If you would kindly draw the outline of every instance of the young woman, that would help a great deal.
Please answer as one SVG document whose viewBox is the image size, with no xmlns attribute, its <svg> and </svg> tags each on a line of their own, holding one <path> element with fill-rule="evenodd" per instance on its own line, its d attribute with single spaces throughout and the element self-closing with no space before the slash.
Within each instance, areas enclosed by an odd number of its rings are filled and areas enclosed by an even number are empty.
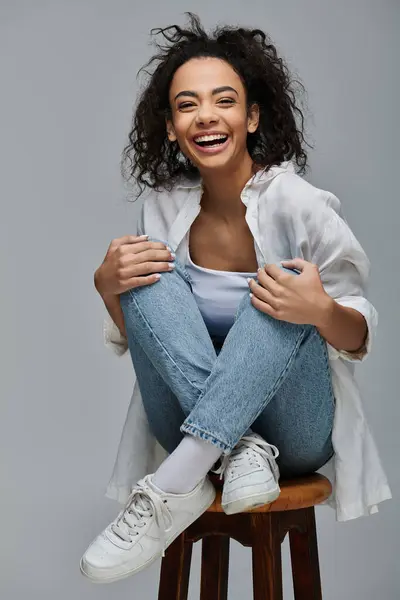
<svg viewBox="0 0 400 600">
<path fill-rule="evenodd" d="M 303 118 L 287 68 L 262 30 L 223 27 L 208 36 L 194 15 L 188 30 L 175 26 L 160 31 L 168 42 L 153 59 L 157 64 L 138 104 L 125 156 L 130 162 L 129 173 L 148 194 L 144 201 L 136 233 L 113 240 L 94 280 L 111 317 L 106 324 L 106 342 L 120 355 L 129 350 L 137 380 L 108 494 L 125 503 L 117 518 L 90 544 L 81 561 L 81 571 L 95 582 L 110 582 L 131 575 L 158 559 L 171 542 L 212 504 L 216 493 L 208 475 L 212 469 L 224 477 L 222 504 L 228 515 L 273 501 L 279 494 L 279 479 L 312 473 L 325 465 L 333 467 L 335 487 L 331 500 L 341 521 L 376 511 L 376 505 L 391 494 L 362 410 L 351 363 L 363 360 L 369 353 L 377 321 L 376 311 L 364 295 L 370 269 L 367 257 L 345 221 L 338 198 L 311 185 L 299 176 L 307 165 L 303 134 Z M 155 439 L 169 456 L 161 462 L 155 454 Z"/>
</svg>

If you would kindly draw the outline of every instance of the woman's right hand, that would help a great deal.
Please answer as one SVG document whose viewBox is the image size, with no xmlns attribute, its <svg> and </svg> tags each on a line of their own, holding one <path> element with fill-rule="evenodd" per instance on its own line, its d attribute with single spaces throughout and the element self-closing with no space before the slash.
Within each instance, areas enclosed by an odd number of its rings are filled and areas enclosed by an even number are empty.
<svg viewBox="0 0 400 600">
<path fill-rule="evenodd" d="M 130 289 L 152 284 L 158 281 L 156 274 L 163 271 L 171 271 L 171 261 L 175 260 L 164 243 L 148 241 L 143 237 L 129 235 L 117 238 L 112 240 L 102 263 L 94 275 L 94 283 L 97 290 L 102 297 L 118 295 Z"/>
</svg>

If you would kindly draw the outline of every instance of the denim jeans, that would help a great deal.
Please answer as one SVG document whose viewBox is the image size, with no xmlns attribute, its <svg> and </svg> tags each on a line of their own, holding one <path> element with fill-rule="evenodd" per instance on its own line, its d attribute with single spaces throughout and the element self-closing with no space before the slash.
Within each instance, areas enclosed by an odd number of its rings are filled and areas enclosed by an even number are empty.
<svg viewBox="0 0 400 600">
<path fill-rule="evenodd" d="M 252 306 L 248 291 L 244 293 L 237 310 L 234 322 L 221 346 L 211 339 L 192 292 L 190 276 L 177 258 L 174 271 L 161 273 L 161 279 L 153 284 L 129 290 L 120 295 L 130 353 L 137 378 L 150 428 L 161 445 L 171 454 L 185 434 L 196 435 L 218 446 L 224 454 L 229 453 L 249 428 L 279 448 L 280 455 L 277 461 L 283 476 L 298 476 L 313 472 L 325 464 L 333 454 L 331 438 L 335 405 L 326 343 L 313 325 L 301 325 L 275 319 Z M 150 241 L 165 241 L 149 237 Z"/>
</svg>

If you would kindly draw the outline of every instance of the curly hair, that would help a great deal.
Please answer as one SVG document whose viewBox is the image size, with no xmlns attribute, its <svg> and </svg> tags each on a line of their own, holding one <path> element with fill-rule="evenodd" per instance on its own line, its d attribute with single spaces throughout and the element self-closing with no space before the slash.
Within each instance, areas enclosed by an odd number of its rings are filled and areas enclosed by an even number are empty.
<svg viewBox="0 0 400 600">
<path fill-rule="evenodd" d="M 228 26 L 218 27 L 209 35 L 205 32 L 197 16 L 189 12 L 190 28 L 184 29 L 176 25 L 151 30 L 151 34 L 162 34 L 168 43 L 155 42 L 158 52 L 138 71 L 138 75 L 143 70 L 151 79 L 140 95 L 133 117 L 132 128 L 129 134 L 129 143 L 122 151 L 121 172 L 126 181 L 133 179 L 139 187 L 138 198 L 146 187 L 157 190 L 161 188 L 172 189 L 177 179 L 184 175 L 190 177 L 198 175 L 198 168 L 180 152 L 178 144 L 169 142 L 166 133 L 166 118 L 171 119 L 171 108 L 169 102 L 169 89 L 176 70 L 192 58 L 213 57 L 226 61 L 238 74 L 244 85 L 248 109 L 254 103 L 258 104 L 260 111 L 259 125 L 255 133 L 249 133 L 247 137 L 247 149 L 254 163 L 267 169 L 271 166 L 294 157 L 299 173 L 304 173 L 307 167 L 307 155 L 303 146 L 313 147 L 304 140 L 304 116 L 296 101 L 297 88 L 304 92 L 304 85 L 292 78 L 288 68 L 269 38 L 262 30 Z M 153 62 L 157 64 L 152 72 L 146 70 Z"/>
</svg>

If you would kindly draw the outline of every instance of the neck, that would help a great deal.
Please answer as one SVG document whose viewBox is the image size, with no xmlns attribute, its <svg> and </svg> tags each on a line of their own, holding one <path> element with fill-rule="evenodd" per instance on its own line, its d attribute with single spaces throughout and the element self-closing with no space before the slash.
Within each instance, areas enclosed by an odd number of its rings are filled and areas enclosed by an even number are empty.
<svg viewBox="0 0 400 600">
<path fill-rule="evenodd" d="M 246 207 L 242 202 L 240 196 L 245 185 L 255 172 L 252 159 L 247 151 L 245 157 L 241 159 L 238 167 L 230 168 L 228 172 L 213 170 L 201 172 L 204 191 L 201 201 L 202 210 L 208 215 L 227 221 L 231 221 L 235 219 L 241 219 L 245 215 Z"/>
</svg>

